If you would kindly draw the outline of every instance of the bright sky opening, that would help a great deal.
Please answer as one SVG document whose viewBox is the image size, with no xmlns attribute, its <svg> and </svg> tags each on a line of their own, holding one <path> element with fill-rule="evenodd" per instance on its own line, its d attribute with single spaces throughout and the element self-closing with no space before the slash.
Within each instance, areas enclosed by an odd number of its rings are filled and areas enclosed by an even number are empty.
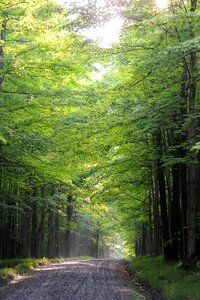
<svg viewBox="0 0 200 300">
<path fill-rule="evenodd" d="M 116 16 L 115 12 L 115 16 L 101 26 L 99 26 L 95 28 L 85 29 L 82 31 L 86 38 L 91 39 L 97 41 L 100 46 L 104 48 L 108 48 L 112 46 L 114 44 L 118 42 L 120 34 L 121 29 L 123 25 L 124 20 L 120 16 Z M 71 1 L 72 0 L 56 0 L 62 5 L 66 5 L 64 6 L 70 5 Z M 98 0 L 98 4 L 103 7 L 104 5 L 105 7 L 105 1 L 103 0 Z M 78 1 L 73 1 L 79 3 L 84 4 L 85 1 L 86 3 L 86 0 L 80 0 Z"/>
<path fill-rule="evenodd" d="M 156 0 L 156 7 L 161 10 L 164 9 L 166 9 L 167 8 L 169 4 L 169 0 Z"/>
<path fill-rule="evenodd" d="M 92 28 L 84 30 L 84 34 L 87 38 L 96 40 L 99 44 L 100 46 L 104 48 L 108 48 L 112 46 L 112 44 L 117 43 L 119 39 L 120 33 L 123 23 L 124 22 L 122 18 L 118 17 L 114 17 L 109 21 L 104 24 L 105 25 L 96 28 Z"/>
</svg>

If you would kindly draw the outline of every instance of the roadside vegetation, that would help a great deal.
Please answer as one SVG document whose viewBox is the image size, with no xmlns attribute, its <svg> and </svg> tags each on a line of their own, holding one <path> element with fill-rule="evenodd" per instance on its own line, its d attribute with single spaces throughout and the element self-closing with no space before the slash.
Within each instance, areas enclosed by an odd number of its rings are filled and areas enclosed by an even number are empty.
<svg viewBox="0 0 200 300">
<path fill-rule="evenodd" d="M 200 270 L 192 271 L 185 270 L 181 262 L 167 262 L 161 257 L 152 257 L 147 257 L 133 258 L 131 262 L 131 270 L 135 272 L 140 280 L 146 282 L 152 287 L 161 290 L 166 300 L 196 300 L 200 299 L 200 293 L 199 295 L 200 287 Z"/>
<path fill-rule="evenodd" d="M 85 260 L 92 259 L 92 257 L 86 256 L 80 256 L 82 257 L 65 258 L 67 257 L 53 258 L 45 258 L 47 257 L 40 258 L 36 258 L 14 259 L 10 259 L 0 260 L 0 285 L 5 284 L 16 277 L 33 273 L 35 268 L 39 266 L 54 263 L 60 263 L 70 261 Z"/>
</svg>

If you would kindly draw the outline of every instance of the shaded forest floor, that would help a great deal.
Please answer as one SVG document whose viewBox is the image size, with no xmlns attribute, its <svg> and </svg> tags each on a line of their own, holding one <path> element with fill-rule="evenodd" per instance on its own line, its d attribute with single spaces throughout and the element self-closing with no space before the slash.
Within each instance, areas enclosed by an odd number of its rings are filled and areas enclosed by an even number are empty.
<svg viewBox="0 0 200 300">
<path fill-rule="evenodd" d="M 32 275 L 17 277 L 8 284 L 0 288 L 0 299 L 5 300 L 13 300 L 17 299 L 24 300 L 31 300 L 35 299 L 40 300 L 48 299 L 49 300 L 69 300 L 116 300 L 149 299 L 160 299 L 158 294 L 141 285 L 134 276 L 130 277 L 127 265 L 124 263 L 119 261 L 93 260 L 87 260 L 83 261 L 76 261 L 46 264 L 37 267 Z"/>
</svg>

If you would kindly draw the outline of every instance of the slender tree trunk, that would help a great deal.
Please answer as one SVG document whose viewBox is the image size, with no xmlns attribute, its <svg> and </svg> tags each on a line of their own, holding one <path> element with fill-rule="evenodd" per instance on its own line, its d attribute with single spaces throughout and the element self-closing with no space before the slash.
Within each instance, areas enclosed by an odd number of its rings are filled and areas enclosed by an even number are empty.
<svg viewBox="0 0 200 300">
<path fill-rule="evenodd" d="M 59 228 L 59 217 L 57 213 L 55 216 L 55 257 L 58 257 L 59 256 L 60 244 Z"/>
<path fill-rule="evenodd" d="M 197 258 L 196 255 L 196 241 L 197 235 L 196 237 L 197 229 L 197 204 L 199 200 L 200 195 L 199 190 L 200 174 L 200 170 L 199 165 L 197 166 L 193 165 L 192 167 L 191 164 L 188 168 L 188 230 L 187 251 L 187 263 L 192 267 L 193 267 L 195 263 Z"/>
<path fill-rule="evenodd" d="M 99 241 L 100 233 L 98 229 L 97 228 L 96 235 L 96 242 L 95 253 L 95 257 L 98 258 L 99 258 Z"/>
<path fill-rule="evenodd" d="M 160 231 L 160 222 L 159 207 L 159 203 L 158 188 L 157 177 L 157 173 L 155 173 L 155 176 L 153 182 L 154 182 L 153 203 L 153 217 L 154 215 L 153 222 L 153 252 L 155 256 L 161 255 L 160 254 L 160 248 L 161 250 L 160 239 L 161 234 Z M 157 172 L 156 170 L 155 172 Z"/>
<path fill-rule="evenodd" d="M 172 166 L 173 188 L 173 194 L 171 206 L 171 239 L 172 239 L 171 243 L 172 251 L 171 255 L 172 254 L 171 258 L 175 260 L 179 260 L 179 242 L 181 238 L 181 220 L 180 201 L 180 186 L 179 184 L 180 172 L 179 164 L 176 164 Z"/>
<path fill-rule="evenodd" d="M 166 259 L 171 259 L 171 253 L 170 238 L 169 231 L 168 214 L 167 205 L 166 188 L 164 172 L 164 168 L 163 168 L 161 160 L 162 154 L 162 140 L 161 133 L 159 130 L 156 134 L 155 138 L 157 147 L 158 154 L 157 161 L 157 174 L 159 190 L 160 199 L 161 217 L 162 227 L 163 245 L 164 251 L 164 255 Z"/>
<path fill-rule="evenodd" d="M 21 253 L 23 258 L 27 257 L 31 257 L 31 212 L 29 207 L 28 207 L 24 209 L 23 216 L 22 230 L 21 232 L 22 236 L 21 237 L 22 245 L 22 249 Z"/>
<path fill-rule="evenodd" d="M 54 209 L 49 208 L 48 217 L 48 257 L 51 258 L 55 257 L 55 235 L 54 220 L 55 214 Z M 51 188 L 51 196 L 53 196 L 55 191 L 54 190 L 54 186 L 52 183 Z"/>
<path fill-rule="evenodd" d="M 194 162 L 188 164 L 187 173 L 187 179 L 188 209 L 188 225 L 187 248 L 187 263 L 190 267 L 194 267 L 197 259 L 196 249 L 197 219 L 197 204 L 199 200 L 200 194 L 200 184 L 199 186 L 200 178 L 200 162 L 199 155 L 195 155 L 195 153 L 192 153 L 192 158 Z M 196 94 L 196 88 L 197 90 L 196 81 L 197 57 L 196 52 L 190 51 L 190 60 L 189 62 L 190 72 L 188 80 L 189 81 L 188 98 L 188 116 L 195 116 Z M 189 145 L 194 145 L 197 135 L 199 132 L 199 126 L 200 124 L 199 117 L 195 117 L 189 124 L 187 132 L 187 140 Z M 196 12 L 197 1 L 195 0 L 191 0 L 191 7 L 190 12 Z M 191 23 L 190 26 L 190 38 L 194 38 L 194 31 Z"/>
<path fill-rule="evenodd" d="M 35 188 L 33 191 L 33 197 L 31 205 L 32 219 L 32 225 L 31 242 L 31 256 L 34 257 L 38 257 L 38 241 L 37 218 L 37 204 L 35 199 L 37 195 L 37 191 Z"/>
<path fill-rule="evenodd" d="M 72 221 L 73 215 L 73 197 L 71 193 L 68 195 L 67 210 L 67 219 L 68 227 L 66 233 L 66 252 L 67 256 L 70 256 L 71 248 L 71 237 L 70 222 Z"/>
<path fill-rule="evenodd" d="M 188 205 L 187 186 L 187 176 L 186 165 L 182 163 L 180 165 L 180 190 L 181 206 L 181 210 L 182 228 L 182 236 L 181 234 L 182 239 L 181 244 L 182 244 L 181 251 L 181 256 L 184 261 L 186 261 L 187 253 L 187 228 L 187 217 Z"/>
<path fill-rule="evenodd" d="M 149 254 L 152 255 L 153 255 L 153 233 L 152 222 L 153 224 L 152 219 L 152 196 L 150 192 L 149 194 Z"/>
<path fill-rule="evenodd" d="M 144 224 L 142 224 L 142 240 L 141 238 L 142 242 L 142 256 L 146 256 L 147 254 L 147 232 L 146 225 Z"/>
<path fill-rule="evenodd" d="M 45 218 L 48 213 L 48 210 L 45 210 L 44 206 L 43 205 L 40 209 L 40 222 L 38 228 L 38 255 L 39 257 L 43 257 L 45 254 L 44 244 L 45 230 Z M 45 196 L 45 188 L 43 187 L 41 187 L 41 198 L 44 198 Z"/>
<path fill-rule="evenodd" d="M 0 210 L 2 218 L 1 222 L 0 223 L 0 258 L 4 258 L 5 254 L 5 235 L 4 224 L 5 226 L 4 219 L 4 208 L 1 208 Z M 4 52 L 3 45 L 0 44 L 0 89 L 1 91 L 3 80 L 3 66 Z M 1 24 L 1 29 L 0 36 L 2 41 L 5 41 L 6 39 L 6 32 L 7 22 L 8 21 L 4 20 L 3 21 Z M 3 172 L 2 173 L 1 184 L 2 192 L 3 194 Z M 3 147 L 0 142 L 0 155 L 2 155 L 2 149 Z M 1 163 L 2 170 L 0 171 L 3 171 L 3 162 L 2 156 L 0 157 L 2 165 Z"/>
<path fill-rule="evenodd" d="M 55 256 L 54 245 L 55 242 L 54 237 L 54 211 L 50 210 L 49 209 L 48 218 L 48 256 L 49 258 L 53 258 Z"/>
</svg>

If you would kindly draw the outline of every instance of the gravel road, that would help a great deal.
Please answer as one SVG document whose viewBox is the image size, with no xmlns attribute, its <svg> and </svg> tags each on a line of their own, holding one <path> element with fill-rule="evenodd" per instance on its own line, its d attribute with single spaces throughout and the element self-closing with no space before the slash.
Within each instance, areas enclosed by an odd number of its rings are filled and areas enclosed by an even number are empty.
<svg viewBox="0 0 200 300">
<path fill-rule="evenodd" d="M 23 280 L 17 280 L 6 286 L 0 289 L 0 299 L 3 300 L 127 300 L 138 299 L 138 292 L 132 286 L 124 265 L 118 261 L 94 260 L 89 260 L 87 261 L 67 262 L 63 263 L 47 265 L 39 267 L 34 275 L 28 278 L 24 278 Z M 141 299 L 146 299 L 142 297 Z"/>
</svg>

